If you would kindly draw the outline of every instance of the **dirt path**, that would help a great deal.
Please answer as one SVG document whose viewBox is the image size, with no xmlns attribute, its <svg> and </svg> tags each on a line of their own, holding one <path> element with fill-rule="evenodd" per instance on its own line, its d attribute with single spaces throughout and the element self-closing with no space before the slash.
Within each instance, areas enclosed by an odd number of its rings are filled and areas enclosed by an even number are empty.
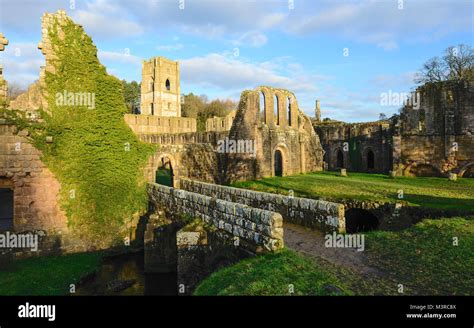
<svg viewBox="0 0 474 328">
<path fill-rule="evenodd" d="M 287 248 L 300 252 L 313 257 L 320 257 L 330 262 L 356 271 L 364 275 L 383 277 L 385 274 L 379 270 L 368 265 L 363 251 L 358 251 L 353 248 L 331 248 L 325 247 L 325 239 L 323 233 L 306 228 L 301 226 L 284 223 L 284 241 Z"/>
</svg>

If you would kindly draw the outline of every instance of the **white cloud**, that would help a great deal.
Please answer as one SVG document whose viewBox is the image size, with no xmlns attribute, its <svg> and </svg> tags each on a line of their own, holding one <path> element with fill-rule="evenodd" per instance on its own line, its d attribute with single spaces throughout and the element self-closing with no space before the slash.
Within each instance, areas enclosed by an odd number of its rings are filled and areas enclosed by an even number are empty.
<svg viewBox="0 0 474 328">
<path fill-rule="evenodd" d="M 5 79 L 10 83 L 14 83 L 19 85 L 24 88 L 25 88 L 39 78 L 40 67 L 44 64 L 44 59 L 41 53 L 37 48 L 37 44 L 33 43 L 11 43 L 6 46 L 5 50 L 2 54 L 2 61 Z"/>
<path fill-rule="evenodd" d="M 78 10 L 73 15 L 74 20 L 78 23 L 84 26 L 85 30 L 92 35 L 102 37 L 114 37 L 118 38 L 122 37 L 135 36 L 142 34 L 143 30 L 142 26 L 132 21 L 119 17 L 107 16 L 97 12 L 82 10 Z"/>
<path fill-rule="evenodd" d="M 258 31 L 250 31 L 241 35 L 238 39 L 233 42 L 234 45 L 239 46 L 261 47 L 267 43 L 268 39 L 265 34 L 262 33 Z"/>
<path fill-rule="evenodd" d="M 123 49 L 125 50 L 123 52 L 105 51 L 99 50 L 98 52 L 98 56 L 101 62 L 103 63 L 109 61 L 117 62 L 134 65 L 141 66 L 142 58 L 133 55 L 129 53 L 127 49 Z"/>
<path fill-rule="evenodd" d="M 267 63 L 258 63 L 247 61 L 238 57 L 225 56 L 220 54 L 208 54 L 207 56 L 195 57 L 188 59 L 180 60 L 181 78 L 183 82 L 202 86 L 227 89 L 240 89 L 253 88 L 262 85 L 269 85 L 277 87 L 286 88 L 298 92 L 313 92 L 318 89 L 313 83 L 322 77 L 314 79 L 308 76 L 300 75 L 299 76 L 288 74 L 282 70 L 277 70 L 278 65 L 273 65 L 272 70 Z"/>
<path fill-rule="evenodd" d="M 175 43 L 175 44 L 164 45 L 160 45 L 156 47 L 157 50 L 162 51 L 175 51 L 180 50 L 184 47 L 183 44 L 179 43 Z"/>
</svg>

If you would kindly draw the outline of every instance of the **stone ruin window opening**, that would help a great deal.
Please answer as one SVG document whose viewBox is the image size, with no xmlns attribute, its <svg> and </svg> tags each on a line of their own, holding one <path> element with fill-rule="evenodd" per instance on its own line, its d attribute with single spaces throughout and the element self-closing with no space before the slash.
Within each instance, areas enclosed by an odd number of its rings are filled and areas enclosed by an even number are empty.
<svg viewBox="0 0 474 328">
<path fill-rule="evenodd" d="M 339 148 L 339 150 L 337 150 L 336 161 L 336 168 L 344 168 L 344 157 L 342 152 Z"/>
<path fill-rule="evenodd" d="M 169 79 L 167 79 L 165 83 L 166 89 L 166 90 L 170 91 L 170 87 L 171 88 Z"/>
<path fill-rule="evenodd" d="M 279 104 L 278 100 L 279 100 L 277 95 L 275 95 L 274 98 L 274 111 L 275 123 L 277 126 L 280 125 L 279 112 L 280 111 Z"/>
<path fill-rule="evenodd" d="M 14 205 L 14 193 L 12 188 L 5 188 L 1 187 L 0 190 L 0 231 L 13 230 Z"/>
<path fill-rule="evenodd" d="M 266 123 L 266 112 L 265 108 L 266 106 L 265 95 L 263 91 L 262 90 L 259 94 L 259 120 L 264 123 Z"/>
<path fill-rule="evenodd" d="M 288 126 L 292 126 L 291 117 L 292 102 L 292 98 L 290 97 L 288 97 L 288 101 L 287 116 Z"/>
<path fill-rule="evenodd" d="M 153 115 L 154 115 L 154 106 L 152 102 L 150 105 L 150 114 Z"/>
<path fill-rule="evenodd" d="M 282 154 L 280 150 L 276 150 L 274 156 L 274 175 L 280 177 L 283 175 L 283 161 Z"/>
<path fill-rule="evenodd" d="M 375 156 L 373 151 L 371 150 L 370 149 L 367 153 L 367 169 L 374 169 L 375 167 Z"/>
</svg>

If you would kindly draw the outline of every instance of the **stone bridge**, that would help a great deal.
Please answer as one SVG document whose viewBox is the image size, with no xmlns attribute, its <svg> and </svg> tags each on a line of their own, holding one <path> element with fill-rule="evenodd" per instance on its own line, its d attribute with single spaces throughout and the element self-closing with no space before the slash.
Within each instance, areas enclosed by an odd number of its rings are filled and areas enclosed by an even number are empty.
<svg viewBox="0 0 474 328">
<path fill-rule="evenodd" d="M 152 272 L 177 271 L 179 288 L 185 289 L 189 294 L 203 278 L 221 267 L 229 265 L 249 256 L 265 252 L 273 252 L 283 248 L 283 221 L 296 223 L 320 230 L 330 232 L 345 232 L 344 206 L 340 204 L 317 200 L 259 192 L 185 179 L 180 180 L 180 189 L 154 183 L 148 184 L 149 206 L 150 213 L 145 232 L 145 269 Z"/>
</svg>

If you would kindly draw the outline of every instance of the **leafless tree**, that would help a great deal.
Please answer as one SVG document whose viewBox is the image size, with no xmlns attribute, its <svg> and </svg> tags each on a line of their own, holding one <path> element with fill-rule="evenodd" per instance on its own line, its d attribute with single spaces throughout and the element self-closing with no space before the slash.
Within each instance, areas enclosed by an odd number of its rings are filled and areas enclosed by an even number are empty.
<svg viewBox="0 0 474 328">
<path fill-rule="evenodd" d="M 415 77 L 415 82 L 419 84 L 449 80 L 469 80 L 474 78 L 474 50 L 468 45 L 461 44 L 455 47 L 453 46 L 447 48 L 443 57 L 442 58 L 434 57 L 427 61 L 417 73 Z"/>
</svg>

